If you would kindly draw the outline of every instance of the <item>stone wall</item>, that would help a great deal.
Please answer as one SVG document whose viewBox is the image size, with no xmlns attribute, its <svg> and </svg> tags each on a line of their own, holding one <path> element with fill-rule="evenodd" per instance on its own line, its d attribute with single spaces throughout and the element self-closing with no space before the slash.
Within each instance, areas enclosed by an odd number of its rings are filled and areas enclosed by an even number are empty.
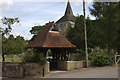
<svg viewBox="0 0 120 80">
<path fill-rule="evenodd" d="M 61 70 L 65 70 L 66 72 L 67 68 L 67 65 L 68 67 L 67 62 L 68 61 L 59 61 L 57 65 L 57 68 Z"/>
<path fill-rule="evenodd" d="M 59 62 L 58 63 L 58 69 L 69 71 L 71 70 L 84 68 L 85 67 L 85 63 L 82 61 L 61 61 Z M 91 62 L 89 62 L 88 65 L 90 68 L 92 66 Z"/>
<path fill-rule="evenodd" d="M 28 77 L 39 76 L 37 75 L 42 76 L 43 72 L 43 66 L 39 65 L 41 64 L 35 63 L 25 63 L 27 64 L 23 63 L 3 63 L 2 68 L 3 66 L 2 71 L 2 76 L 5 77 Z M 45 74 L 49 73 L 49 62 L 47 62 L 44 67 L 45 67 Z"/>
</svg>

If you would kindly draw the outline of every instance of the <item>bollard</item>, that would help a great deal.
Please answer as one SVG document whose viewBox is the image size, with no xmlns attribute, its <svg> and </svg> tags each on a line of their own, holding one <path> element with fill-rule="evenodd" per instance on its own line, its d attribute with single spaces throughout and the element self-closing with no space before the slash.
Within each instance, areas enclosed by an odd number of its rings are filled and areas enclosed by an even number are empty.
<svg viewBox="0 0 120 80">
<path fill-rule="evenodd" d="M 43 65 L 43 78 L 44 76 L 44 63 Z"/>
</svg>

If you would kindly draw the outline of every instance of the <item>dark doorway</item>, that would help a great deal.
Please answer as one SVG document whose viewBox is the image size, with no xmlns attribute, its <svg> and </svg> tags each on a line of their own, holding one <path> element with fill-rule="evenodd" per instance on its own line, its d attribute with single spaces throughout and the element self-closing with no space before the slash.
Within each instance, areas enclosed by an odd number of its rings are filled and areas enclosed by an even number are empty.
<svg viewBox="0 0 120 80">
<path fill-rule="evenodd" d="M 50 63 L 50 71 L 55 70 L 57 70 L 57 61 L 55 61 L 51 60 Z"/>
</svg>

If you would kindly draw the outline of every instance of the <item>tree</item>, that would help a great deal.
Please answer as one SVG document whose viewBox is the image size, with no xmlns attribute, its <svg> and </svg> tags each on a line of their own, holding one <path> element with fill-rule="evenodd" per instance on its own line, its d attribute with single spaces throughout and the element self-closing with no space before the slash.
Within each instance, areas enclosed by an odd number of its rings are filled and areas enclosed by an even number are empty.
<svg viewBox="0 0 120 80">
<path fill-rule="evenodd" d="M 84 40 L 84 19 L 83 15 L 80 16 L 79 14 L 76 18 L 75 23 L 75 27 L 73 28 L 70 27 L 67 32 L 67 35 L 66 36 L 71 43 L 75 45 L 80 49 L 84 51 L 85 51 L 84 46 L 85 48 L 84 42 L 85 38 Z"/>
<path fill-rule="evenodd" d="M 32 29 L 30 31 L 31 34 L 33 34 L 33 38 L 32 36 L 31 41 L 42 31 L 43 27 L 46 27 L 44 25 L 42 26 L 36 26 L 32 27 Z"/>
<path fill-rule="evenodd" d="M 117 46 L 113 48 L 118 52 L 119 55 L 120 53 L 120 34 L 119 36 L 120 32 L 120 14 L 119 16 L 120 12 L 120 2 L 118 2 L 118 4 L 116 6 L 115 11 L 116 9 L 115 17 L 115 21 L 116 25 L 115 23 L 116 27 L 115 33 L 116 35 L 114 37 L 115 40 L 113 41 L 115 46 Z"/>
<path fill-rule="evenodd" d="M 102 20 L 101 19 L 93 20 L 88 20 L 87 18 L 87 27 L 88 41 L 88 47 L 91 48 L 97 47 L 104 48 L 105 48 L 104 34 L 104 28 L 103 30 L 104 25 Z"/>
<path fill-rule="evenodd" d="M 11 26 L 16 23 L 19 23 L 19 19 L 17 18 L 9 18 L 5 17 L 1 19 L 2 23 L 3 24 L 7 26 L 7 27 L 3 29 L 2 34 L 3 35 L 7 35 L 11 32 L 12 28 Z"/>
<path fill-rule="evenodd" d="M 16 46 L 15 54 L 20 54 L 25 51 L 26 43 L 25 39 L 23 37 L 19 36 L 18 36 L 15 38 Z"/>
<path fill-rule="evenodd" d="M 15 39 L 13 35 L 10 35 L 8 39 L 7 40 L 6 45 L 5 43 L 6 55 L 8 55 L 6 54 L 11 55 L 11 59 L 13 63 L 13 60 L 14 62 L 12 54 L 15 54 L 16 46 Z"/>
<path fill-rule="evenodd" d="M 101 40 L 101 45 L 99 42 L 99 46 L 101 46 L 107 49 L 110 54 L 112 51 L 113 50 L 118 52 L 119 54 L 119 48 L 118 50 L 117 46 L 120 46 L 119 43 L 119 39 L 120 40 L 118 35 L 119 33 L 119 28 L 118 24 L 120 23 L 118 23 L 120 20 L 118 19 L 120 19 L 119 15 L 118 15 L 120 11 L 119 12 L 120 2 L 114 2 L 116 3 L 110 2 L 97 2 L 93 3 L 93 8 L 89 8 L 92 15 L 98 18 L 95 19 L 97 19 L 96 22 L 96 23 L 101 25 L 97 26 L 100 32 L 101 30 L 102 32 L 102 34 L 100 34 L 102 37 L 101 36 L 99 40 Z M 95 25 L 97 24 L 92 24 Z M 116 43 L 117 41 L 118 43 Z"/>
<path fill-rule="evenodd" d="M 19 23 L 19 19 L 17 18 L 9 18 L 5 17 L 1 19 L 2 24 L 6 26 L 7 27 L 2 26 L 3 28 L 1 31 L 4 38 L 4 35 L 9 35 L 10 31 L 11 33 L 12 27 L 11 26 L 16 23 Z M 5 60 L 4 53 L 5 55 L 4 50 L 2 54 L 3 59 L 3 63 Z M 3 41 L 3 46 L 4 44 L 5 43 L 7 43 Z"/>
<path fill-rule="evenodd" d="M 7 51 L 6 46 L 7 39 L 2 35 L 2 57 L 4 62 L 5 60 L 4 53 L 5 55 Z"/>
<path fill-rule="evenodd" d="M 76 15 L 75 27 L 73 28 L 69 28 L 67 33 L 67 37 L 70 42 L 77 46 L 77 48 L 82 49 L 80 50 L 85 51 L 84 46 L 85 48 L 85 44 L 83 43 L 85 43 L 84 39 L 85 41 L 84 37 L 85 33 L 84 32 L 84 19 L 83 15 L 78 15 L 77 17 Z M 90 20 L 88 17 L 86 20 L 87 29 L 88 39 L 88 48 L 90 48 L 97 47 L 99 44 L 100 43 L 99 38 L 103 37 L 99 34 L 104 34 L 99 30 L 100 29 L 96 27 L 96 26 L 100 25 L 96 23 L 98 22 L 94 20 Z M 93 25 L 94 24 L 96 25 Z"/>
<path fill-rule="evenodd" d="M 19 54 L 23 53 L 25 49 L 26 43 L 23 37 L 19 36 L 18 35 L 15 39 L 13 35 L 10 35 L 8 39 L 3 36 L 3 41 L 2 39 L 3 45 L 4 43 L 2 50 L 3 48 L 3 53 L 7 55 L 11 55 L 11 59 L 13 63 L 14 62 L 13 57 L 12 53 L 13 54 Z"/>
<path fill-rule="evenodd" d="M 93 6 L 93 8 L 89 8 L 91 15 L 95 16 L 97 20 L 98 19 L 101 17 L 102 17 L 103 4 L 102 2 L 94 2 L 92 6 Z"/>
</svg>

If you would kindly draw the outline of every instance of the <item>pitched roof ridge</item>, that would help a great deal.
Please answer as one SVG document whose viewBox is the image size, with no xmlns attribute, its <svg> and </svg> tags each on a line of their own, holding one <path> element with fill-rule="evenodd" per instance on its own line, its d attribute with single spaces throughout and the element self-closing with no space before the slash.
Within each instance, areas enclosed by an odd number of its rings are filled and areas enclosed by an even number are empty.
<svg viewBox="0 0 120 80">
<path fill-rule="evenodd" d="M 46 30 L 46 33 L 44 39 L 42 46 L 44 47 L 44 44 L 46 40 L 46 38 L 50 30 L 52 30 L 52 27 L 54 23 L 53 24 L 49 22 L 49 23 L 46 24 L 46 28 L 44 29 L 49 28 L 47 32 Z"/>
</svg>

